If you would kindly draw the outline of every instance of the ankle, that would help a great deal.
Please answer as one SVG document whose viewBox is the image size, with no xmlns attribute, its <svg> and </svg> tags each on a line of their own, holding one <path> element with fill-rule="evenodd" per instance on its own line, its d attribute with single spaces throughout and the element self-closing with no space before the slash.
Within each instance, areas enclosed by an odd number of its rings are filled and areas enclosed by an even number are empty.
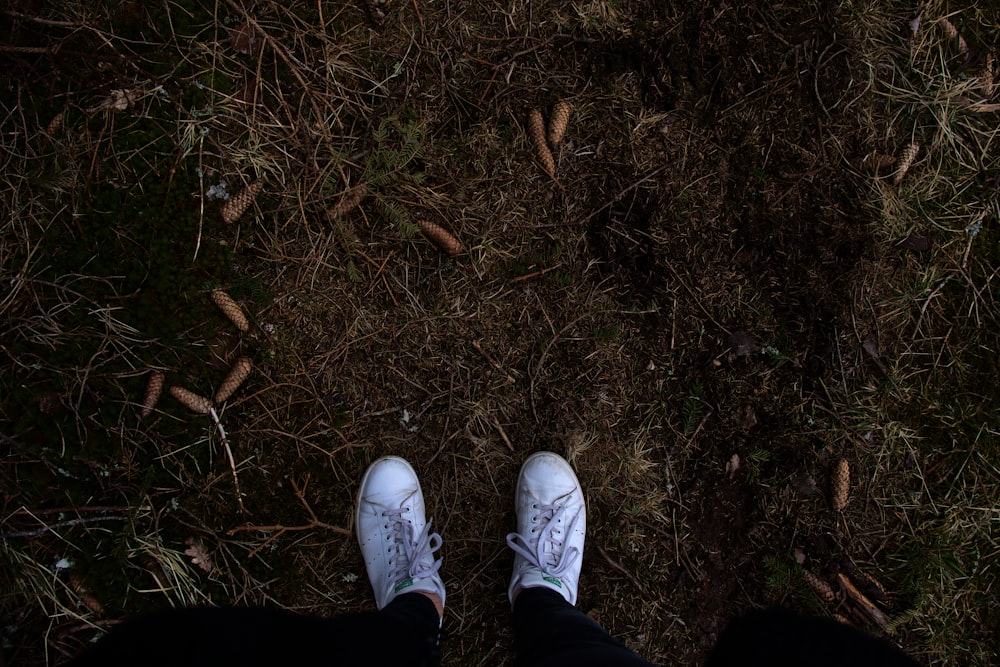
<svg viewBox="0 0 1000 667">
<path fill-rule="evenodd" d="M 433 603 L 438 614 L 439 618 L 443 618 L 444 604 L 442 598 L 438 594 L 422 591 L 415 591 L 416 593 L 425 597 Z"/>
</svg>

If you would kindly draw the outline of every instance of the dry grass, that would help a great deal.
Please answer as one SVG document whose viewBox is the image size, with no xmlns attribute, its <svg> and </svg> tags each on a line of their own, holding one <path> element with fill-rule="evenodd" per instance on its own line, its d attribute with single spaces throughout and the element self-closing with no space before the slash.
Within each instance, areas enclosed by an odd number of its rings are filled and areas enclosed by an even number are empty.
<svg viewBox="0 0 1000 667">
<path fill-rule="evenodd" d="M 2 605 L 14 657 L 58 663 L 112 620 L 168 603 L 271 604 L 323 614 L 370 608 L 370 593 L 349 526 L 357 478 L 375 456 L 400 453 L 418 468 L 444 551 L 449 598 L 448 663 L 509 663 L 505 591 L 510 496 L 520 463 L 531 451 L 550 447 L 572 460 L 587 491 L 592 526 L 580 602 L 609 629 L 652 661 L 697 662 L 731 614 L 772 602 L 830 614 L 795 574 L 795 553 L 831 582 L 846 560 L 880 576 L 897 594 L 890 637 L 932 664 L 989 663 L 989 643 L 976 628 L 995 628 L 996 429 L 988 414 L 995 397 L 997 231 L 995 118 L 975 76 L 933 22 L 944 7 L 930 2 L 914 39 L 899 35 L 908 20 L 871 1 L 799 8 L 748 5 L 717 12 L 671 3 L 397 3 L 383 23 L 350 3 L 260 3 L 248 14 L 239 2 L 177 1 L 125 16 L 77 3 L 0 15 L 7 42 L 42 52 L 3 52 L 16 73 L 1 94 L 4 222 L 0 226 L 0 422 L 4 427 Z M 138 417 L 147 369 L 208 397 L 241 354 L 253 359 L 255 371 L 222 412 L 247 512 L 242 514 L 222 444 L 212 424 L 165 397 L 149 419 Z M 554 155 L 556 182 L 539 170 L 525 127 L 528 110 L 572 100 L 570 130 Z M 913 140 L 925 146 L 901 184 L 848 169 L 869 153 L 896 154 Z M 209 188 L 236 191 L 259 179 L 265 190 L 238 222 L 223 225 Z M 995 37 L 986 15 L 970 10 L 950 15 L 979 57 Z M 102 603 L 108 620 L 95 619 L 53 565 L 64 556 Z M 441 224 L 461 241 L 466 253 L 450 259 L 417 232 L 417 219 Z M 251 331 L 242 335 L 214 309 L 207 295 L 225 288 L 247 312 Z M 855 480 L 843 514 L 830 510 L 828 477 L 843 456 Z M 52 521 L 108 515 L 128 520 L 72 524 L 59 533 L 13 537 Z M 189 537 L 205 543 L 216 568 L 203 573 L 183 553 Z M 330 220 L 329 209 L 361 183 L 367 190 L 357 206 Z M 116 90 L 129 91 L 127 109 L 99 108 Z M 54 137 L 41 131 L 60 110 L 67 120 Z M 93 52 L 75 64 L 64 53 Z"/>
</svg>

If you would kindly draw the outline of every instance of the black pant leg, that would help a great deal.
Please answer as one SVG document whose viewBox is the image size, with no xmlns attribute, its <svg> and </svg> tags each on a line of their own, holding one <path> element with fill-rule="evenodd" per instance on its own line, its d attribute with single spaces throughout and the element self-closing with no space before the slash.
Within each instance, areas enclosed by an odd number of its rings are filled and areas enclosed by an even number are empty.
<svg viewBox="0 0 1000 667">
<path fill-rule="evenodd" d="M 116 627 L 89 650 L 70 663 L 70 667 L 133 667 L 137 665 L 152 667 L 281 667 L 285 665 L 299 667 L 430 667 L 436 664 L 439 618 L 432 602 L 420 594 L 403 594 L 381 611 L 350 614 L 328 619 L 278 610 L 239 608 L 194 608 L 162 611 L 132 619 Z"/>
<path fill-rule="evenodd" d="M 706 667 L 917 667 L 918 663 L 888 642 L 868 635 L 834 620 L 800 615 L 784 609 L 775 608 L 754 612 L 731 622 L 720 637 L 707 662 Z"/>
<path fill-rule="evenodd" d="M 596 622 L 568 602 L 558 593 L 546 588 L 529 588 L 521 591 L 515 601 L 513 611 L 513 624 L 517 667 L 653 667 L 611 636 Z"/>
</svg>

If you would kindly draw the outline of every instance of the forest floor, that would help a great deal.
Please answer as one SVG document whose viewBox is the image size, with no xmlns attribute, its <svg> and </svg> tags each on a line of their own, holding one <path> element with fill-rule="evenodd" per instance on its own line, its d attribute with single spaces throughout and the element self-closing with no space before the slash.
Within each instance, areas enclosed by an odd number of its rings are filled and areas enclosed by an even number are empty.
<svg viewBox="0 0 1000 667">
<path fill-rule="evenodd" d="M 503 538 L 513 527 L 512 485 L 527 454 L 549 448 L 571 460 L 587 493 L 590 521 L 579 606 L 649 661 L 697 665 L 730 618 L 767 604 L 838 617 L 887 638 L 928 664 L 991 664 L 999 647 L 1000 607 L 996 590 L 1000 509 L 1000 312 L 992 290 L 1000 265 L 1000 163 L 994 78 L 998 31 L 996 3 L 829 1 L 795 3 L 657 0 L 370 0 L 366 3 L 186 0 L 159 3 L 10 0 L 0 12 L 0 460 L 0 630 L 9 664 L 60 664 L 124 617 L 173 604 L 262 604 L 327 615 L 374 606 L 352 527 L 354 494 L 364 467 L 381 455 L 400 454 L 417 468 L 442 547 L 448 597 L 444 665 L 513 664 L 505 589 L 512 558 Z M 141 409 L 149 377 L 211 397 L 242 355 L 254 363 L 249 378 L 209 416 L 193 412 L 166 393 L 145 418 Z M 549 118 L 560 100 L 573 108 L 550 175 L 526 127 L 532 109 Z M 257 182 L 262 191 L 236 221 L 222 220 L 223 201 Z M 250 321 L 239 331 L 209 299 L 214 289 L 226 289 Z M 464 246 L 451 256 L 420 231 L 426 221 L 442 226 Z M 833 477 L 849 468 L 845 506 Z"/>
</svg>

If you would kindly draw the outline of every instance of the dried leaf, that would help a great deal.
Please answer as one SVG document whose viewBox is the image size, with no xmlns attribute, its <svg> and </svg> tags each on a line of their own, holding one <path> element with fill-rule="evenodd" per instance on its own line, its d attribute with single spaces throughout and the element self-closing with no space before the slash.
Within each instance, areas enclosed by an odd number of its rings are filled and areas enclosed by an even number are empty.
<svg viewBox="0 0 1000 667">
<path fill-rule="evenodd" d="M 529 137 L 535 145 L 536 153 L 539 161 L 545 172 L 551 177 L 555 178 L 555 162 L 550 150 L 546 141 L 544 120 L 541 111 L 537 109 L 533 109 L 528 115 L 527 129 Z"/>
<path fill-rule="evenodd" d="M 808 570 L 803 568 L 802 572 L 803 578 L 816 595 L 824 602 L 831 605 L 835 599 L 835 595 L 831 586 L 822 578 Z"/>
<path fill-rule="evenodd" d="M 232 197 L 224 204 L 221 210 L 221 217 L 224 223 L 232 223 L 238 220 L 246 211 L 263 189 L 263 182 L 259 181 L 255 181 Z"/>
<path fill-rule="evenodd" d="M 170 386 L 169 393 L 186 407 L 195 412 L 201 414 L 208 414 L 211 410 L 213 405 L 210 399 L 199 395 L 179 386 Z"/>
<path fill-rule="evenodd" d="M 164 383 L 165 376 L 163 372 L 157 371 L 152 371 L 149 376 L 142 405 L 141 417 L 146 417 L 150 415 L 154 409 L 161 395 Z"/>
<path fill-rule="evenodd" d="M 797 495 L 804 498 L 815 494 L 818 490 L 818 486 L 814 477 L 806 472 L 801 472 L 792 479 L 791 483 L 793 488 Z"/>
<path fill-rule="evenodd" d="M 872 358 L 878 360 L 880 356 L 877 336 L 873 333 L 870 333 L 863 339 L 862 344 L 863 350 Z"/>
<path fill-rule="evenodd" d="M 908 145 L 902 152 L 899 158 L 898 167 L 893 180 L 894 185 L 899 184 L 912 165 L 921 147 L 919 143 L 914 142 Z"/>
<path fill-rule="evenodd" d="M 729 344 L 734 354 L 738 357 L 750 356 L 758 349 L 758 345 L 754 337 L 746 331 L 739 330 L 731 333 L 728 339 Z"/>
<path fill-rule="evenodd" d="M 904 249 L 919 253 L 920 252 L 925 252 L 931 248 L 932 242 L 930 238 L 921 236 L 913 236 L 911 235 L 899 243 L 899 246 Z"/>
<path fill-rule="evenodd" d="M 367 0 L 367 2 L 369 13 L 372 19 L 377 25 L 381 25 L 385 22 L 389 15 L 390 9 L 390 0 Z"/>
<path fill-rule="evenodd" d="M 228 399 L 239 387 L 246 379 L 252 370 L 253 364 L 250 358 L 244 356 L 237 359 L 229 373 L 223 381 L 215 396 L 215 403 L 222 403 Z"/>
<path fill-rule="evenodd" d="M 230 43 L 233 49 L 239 53 L 253 56 L 259 52 L 262 45 L 262 40 L 256 30 L 248 22 L 244 22 L 230 31 Z"/>
<path fill-rule="evenodd" d="M 737 425 L 739 425 L 742 429 L 749 430 L 758 424 L 758 419 L 752 405 L 747 405 L 737 411 L 734 418 Z"/>
<path fill-rule="evenodd" d="M 741 465 L 741 460 L 738 454 L 734 453 L 729 460 L 726 465 L 726 470 L 727 474 L 731 477 L 738 471 Z"/>
<path fill-rule="evenodd" d="M 455 257 L 463 252 L 463 246 L 459 241 L 442 227 L 432 222 L 424 220 L 418 220 L 417 223 L 424 234 L 437 246 L 451 257 Z"/>
<path fill-rule="evenodd" d="M 850 472 L 848 460 L 842 458 L 838 462 L 833 475 L 831 487 L 832 487 L 832 503 L 835 510 L 840 511 L 844 510 L 848 501 L 850 482 Z"/>
<path fill-rule="evenodd" d="M 245 332 L 249 330 L 249 323 L 240 306 L 223 289 L 215 288 L 210 293 L 210 298 L 223 313 L 239 330 Z"/>
<path fill-rule="evenodd" d="M 909 21 L 909 25 L 911 33 L 914 38 L 918 33 L 921 25 L 922 13 L 915 18 Z"/>
<path fill-rule="evenodd" d="M 192 537 L 188 537 L 185 542 L 189 547 L 183 552 L 191 558 L 191 562 L 207 573 L 211 573 L 214 568 L 212 560 L 209 553 L 201 542 Z"/>
<path fill-rule="evenodd" d="M 364 198 L 367 193 L 367 183 L 361 183 L 350 188 L 344 192 L 339 202 L 329 209 L 328 214 L 330 218 L 335 219 L 343 216 L 358 206 Z"/>
<path fill-rule="evenodd" d="M 555 148 L 560 144 L 567 128 L 572 109 L 571 105 L 566 100 L 560 100 L 554 107 L 549 123 L 548 140 L 552 147 Z"/>
</svg>

